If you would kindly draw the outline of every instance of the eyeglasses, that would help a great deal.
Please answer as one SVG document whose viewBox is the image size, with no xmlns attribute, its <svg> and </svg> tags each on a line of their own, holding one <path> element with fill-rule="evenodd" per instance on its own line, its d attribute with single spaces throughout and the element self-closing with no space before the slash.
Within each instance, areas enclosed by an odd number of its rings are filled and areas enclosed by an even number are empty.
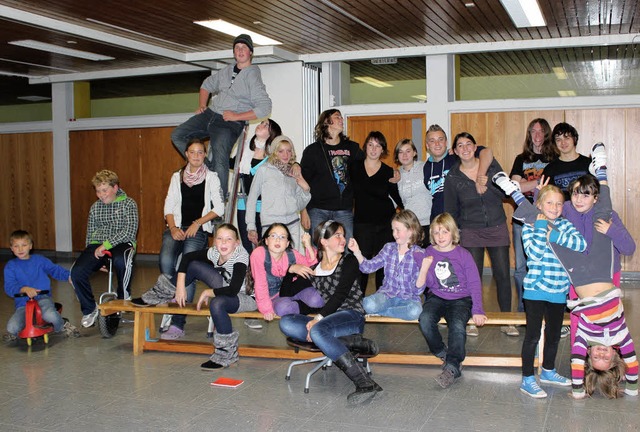
<svg viewBox="0 0 640 432">
<path fill-rule="evenodd" d="M 274 233 L 268 235 L 268 237 L 274 240 L 288 240 L 288 236 L 286 235 L 281 235 Z"/>
</svg>

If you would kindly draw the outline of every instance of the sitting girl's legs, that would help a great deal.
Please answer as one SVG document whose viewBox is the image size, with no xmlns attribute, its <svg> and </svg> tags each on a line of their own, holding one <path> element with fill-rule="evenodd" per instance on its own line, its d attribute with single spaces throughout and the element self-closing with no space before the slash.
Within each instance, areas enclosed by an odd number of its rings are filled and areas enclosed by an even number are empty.
<svg viewBox="0 0 640 432">
<path fill-rule="evenodd" d="M 282 316 L 279 324 L 281 332 L 286 336 L 299 341 L 307 341 L 308 332 L 306 327 L 307 323 L 314 318 L 304 315 L 294 314 L 292 315 Z"/>
<path fill-rule="evenodd" d="M 376 293 L 363 298 L 363 306 L 366 312 L 370 314 L 377 314 L 385 316 L 393 317 L 405 320 L 413 320 L 418 319 L 422 311 L 422 307 L 418 301 L 406 300 L 395 297 L 393 298 L 387 298 L 386 295 L 380 293 Z"/>
<path fill-rule="evenodd" d="M 447 323 L 448 331 L 448 347 L 444 367 L 451 369 L 454 373 L 454 377 L 459 377 L 461 374 L 461 365 L 466 356 L 466 327 L 467 323 L 472 316 L 471 312 L 472 302 L 471 297 L 465 297 L 460 299 L 445 301 L 445 305 L 444 316 Z"/>
<path fill-rule="evenodd" d="M 239 298 L 236 296 L 217 296 L 211 299 L 209 306 L 210 313 L 213 320 L 216 332 L 222 334 L 227 334 L 232 333 L 233 329 L 231 319 L 229 314 L 237 312 L 240 304 Z"/>
<path fill-rule="evenodd" d="M 419 323 L 420 329 L 432 354 L 444 361 L 446 356 L 447 350 L 437 325 L 441 317 L 444 317 L 445 300 L 429 292 L 428 292 L 423 306 L 423 310 L 419 317 Z"/>
<path fill-rule="evenodd" d="M 291 297 L 283 297 L 279 296 L 272 300 L 274 310 L 277 316 L 283 316 L 293 314 L 302 313 L 306 314 L 308 311 L 305 310 L 301 312 L 300 301 L 310 309 L 316 309 L 324 306 L 324 300 L 314 287 L 308 287 Z"/>
</svg>

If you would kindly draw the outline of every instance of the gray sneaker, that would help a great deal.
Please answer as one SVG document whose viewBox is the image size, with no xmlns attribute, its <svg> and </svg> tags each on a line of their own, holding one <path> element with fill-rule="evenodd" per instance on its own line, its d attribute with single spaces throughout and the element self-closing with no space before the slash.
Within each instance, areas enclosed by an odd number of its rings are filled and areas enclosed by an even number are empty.
<svg viewBox="0 0 640 432">
<path fill-rule="evenodd" d="M 63 327 L 60 333 L 62 334 L 66 337 L 72 337 L 76 338 L 81 336 L 81 335 L 77 327 L 71 324 L 68 320 L 69 319 L 64 318 L 65 322 Z"/>
<path fill-rule="evenodd" d="M 263 327 L 262 323 L 259 320 L 255 319 L 245 319 L 244 322 L 245 326 L 246 326 L 251 329 L 262 329 Z"/>
<path fill-rule="evenodd" d="M 96 320 L 99 313 L 99 310 L 97 305 L 96 304 L 94 311 L 89 314 L 83 316 L 81 321 L 81 325 L 86 328 L 90 327 L 94 325 Z"/>
<path fill-rule="evenodd" d="M 9 333 L 5 333 L 2 338 L 3 340 L 3 342 L 9 343 L 17 340 L 17 336 Z"/>
<path fill-rule="evenodd" d="M 455 380 L 454 372 L 450 369 L 449 368 L 445 368 L 436 378 L 435 376 L 435 381 L 443 388 L 447 388 L 453 384 Z"/>
</svg>

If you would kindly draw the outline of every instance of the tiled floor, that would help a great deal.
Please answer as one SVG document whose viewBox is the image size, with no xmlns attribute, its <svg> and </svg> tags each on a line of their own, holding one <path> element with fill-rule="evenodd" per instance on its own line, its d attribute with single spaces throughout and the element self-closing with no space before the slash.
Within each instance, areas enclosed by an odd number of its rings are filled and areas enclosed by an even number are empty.
<svg viewBox="0 0 640 432">
<path fill-rule="evenodd" d="M 198 367 L 207 357 L 187 354 L 149 353 L 134 357 L 131 352 L 132 323 L 123 323 L 113 339 L 102 339 L 97 328 L 81 329 L 82 337 L 70 340 L 55 335 L 46 347 L 38 340 L 31 349 L 22 341 L 0 346 L 0 430 L 5 431 L 205 431 L 492 431 L 634 431 L 640 429 L 640 400 L 629 396 L 618 400 L 607 400 L 599 397 L 577 402 L 568 397 L 566 388 L 545 387 L 549 394 L 548 399 L 534 400 L 519 392 L 520 369 L 465 367 L 462 379 L 445 391 L 433 381 L 440 368 L 432 366 L 373 365 L 374 378 L 386 391 L 369 405 L 355 408 L 346 407 L 346 396 L 354 387 L 336 367 L 320 371 L 312 378 L 310 394 L 303 394 L 305 365 L 295 370 L 290 381 L 284 381 L 287 360 L 242 358 L 237 365 L 219 372 L 203 372 Z M 383 350 L 424 351 L 427 347 L 417 327 L 412 325 L 368 325 L 367 336 L 377 339 Z M 519 352 L 522 339 L 503 336 L 497 328 L 483 328 L 478 338 L 467 340 L 468 352 Z M 243 343 L 271 341 L 285 345 L 275 321 L 261 330 L 250 330 L 237 320 Z M 53 296 L 64 305 L 63 315 L 78 325 L 81 315 L 70 285 L 56 284 Z M 639 339 L 640 327 L 633 308 L 640 303 L 639 283 L 624 283 L 626 315 L 633 333 Z M 157 275 L 157 265 L 151 262 L 138 262 L 134 295 L 151 286 Z M 187 328 L 187 338 L 202 339 L 206 338 L 206 319 L 190 319 Z M 215 388 L 208 384 L 219 375 L 244 379 L 245 383 L 236 389 Z M 561 374 L 569 375 L 569 346 L 565 338 L 556 363 Z M 497 310 L 494 290 L 485 276 L 485 309 Z M 0 314 L 3 326 L 13 309 L 12 299 L 2 295 Z M 97 295 L 105 290 L 105 274 L 99 274 L 94 277 Z"/>
</svg>

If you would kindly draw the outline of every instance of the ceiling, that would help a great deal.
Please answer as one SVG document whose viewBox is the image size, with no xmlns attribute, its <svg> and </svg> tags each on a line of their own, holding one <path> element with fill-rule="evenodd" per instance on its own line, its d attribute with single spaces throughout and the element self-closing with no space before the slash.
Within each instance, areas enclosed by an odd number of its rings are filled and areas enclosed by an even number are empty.
<svg viewBox="0 0 640 432">
<path fill-rule="evenodd" d="M 309 62 L 337 59 L 348 61 L 357 72 L 383 80 L 419 79 L 424 77 L 424 60 L 418 55 L 399 60 L 394 67 L 377 68 L 363 59 L 408 53 L 441 49 L 461 53 L 460 72 L 462 76 L 506 75 L 551 72 L 555 66 L 569 71 L 587 60 L 615 59 L 626 69 L 637 69 L 639 65 L 640 0 L 538 0 L 547 23 L 545 27 L 516 29 L 499 0 L 476 0 L 474 7 L 466 7 L 463 0 L 262 0 L 250 2 L 245 0 L 206 1 L 183 0 L 126 1 L 110 0 L 0 0 L 0 105 L 15 104 L 18 95 L 50 95 L 49 81 L 101 79 L 92 97 L 112 97 L 119 94 L 151 94 L 158 91 L 174 91 L 175 81 L 151 74 L 197 71 L 179 85 L 194 90 L 208 70 L 230 62 L 233 38 L 194 24 L 194 20 L 223 19 L 283 42 L 277 47 L 256 47 L 255 62 L 301 60 Z M 85 60 L 8 44 L 24 38 L 109 56 L 114 60 L 100 61 Z M 145 75 L 134 79 L 105 79 L 114 76 L 130 76 L 134 74 Z M 516 48 L 506 48 L 505 41 Z"/>
</svg>

